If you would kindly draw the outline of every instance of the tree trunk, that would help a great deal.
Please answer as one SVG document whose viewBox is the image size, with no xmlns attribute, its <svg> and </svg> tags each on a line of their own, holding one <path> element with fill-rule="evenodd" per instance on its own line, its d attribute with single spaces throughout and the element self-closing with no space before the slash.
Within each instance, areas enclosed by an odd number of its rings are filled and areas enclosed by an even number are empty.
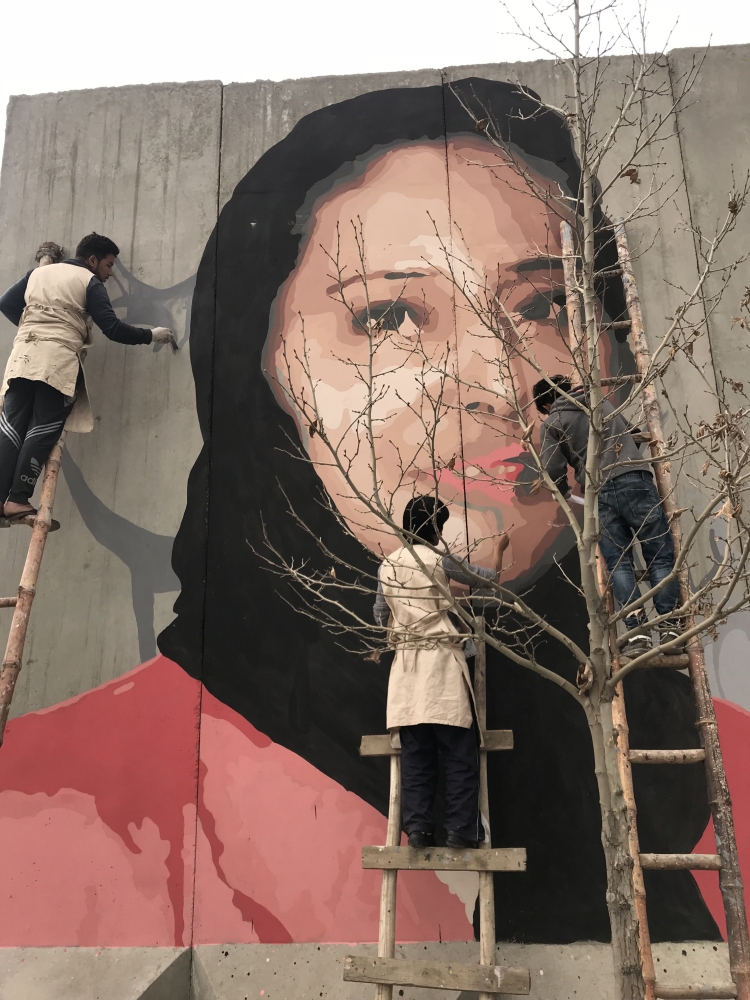
<svg viewBox="0 0 750 1000">
<path fill-rule="evenodd" d="M 611 932 L 616 1000 L 643 1000 L 645 993 L 639 948 L 639 932 L 632 875 L 633 865 L 628 848 L 628 816 L 619 773 L 616 734 L 613 723 L 611 701 L 601 701 L 598 706 L 592 704 L 587 712 L 594 753 L 602 822 L 602 840 L 607 872 L 607 903 Z"/>
</svg>

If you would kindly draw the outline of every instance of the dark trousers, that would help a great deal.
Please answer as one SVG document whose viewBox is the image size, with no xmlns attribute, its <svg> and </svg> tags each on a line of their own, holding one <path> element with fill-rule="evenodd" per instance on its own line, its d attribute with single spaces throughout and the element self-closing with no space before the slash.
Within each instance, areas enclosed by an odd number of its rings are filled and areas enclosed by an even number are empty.
<svg viewBox="0 0 750 1000">
<path fill-rule="evenodd" d="M 445 830 L 467 840 L 481 840 L 484 835 L 479 819 L 478 801 L 479 787 L 479 757 L 475 730 L 440 724 L 420 724 L 400 727 L 402 786 L 402 816 L 403 828 L 407 834 L 416 832 L 433 833 L 435 823 L 433 814 L 438 776 L 438 750 L 443 752 L 446 786 Z"/>
<path fill-rule="evenodd" d="M 64 394 L 43 382 L 21 378 L 10 379 L 0 419 L 0 505 L 7 500 L 21 504 L 28 503 L 49 454 L 60 435 L 72 403 Z"/>
<path fill-rule="evenodd" d="M 641 595 L 635 578 L 632 551 L 633 542 L 636 537 L 640 543 L 652 587 L 665 578 L 674 567 L 674 551 L 672 535 L 653 477 L 644 470 L 618 476 L 604 484 L 600 494 L 598 506 L 601 531 L 600 547 L 609 571 L 613 593 L 620 606 L 625 606 Z M 659 615 L 669 614 L 679 605 L 679 583 L 674 579 L 654 596 L 654 605 Z"/>
</svg>

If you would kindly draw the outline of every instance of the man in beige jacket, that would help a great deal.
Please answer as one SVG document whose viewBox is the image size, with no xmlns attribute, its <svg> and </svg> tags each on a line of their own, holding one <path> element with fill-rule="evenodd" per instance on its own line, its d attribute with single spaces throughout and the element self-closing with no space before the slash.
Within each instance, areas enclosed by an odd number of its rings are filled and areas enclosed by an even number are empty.
<svg viewBox="0 0 750 1000">
<path fill-rule="evenodd" d="M 67 420 L 69 430 L 88 431 L 94 428 L 81 364 L 90 341 L 93 321 L 110 340 L 125 344 L 167 343 L 177 349 L 172 333 L 166 328 L 143 329 L 126 324 L 116 316 L 103 285 L 111 275 L 119 249 L 113 241 L 94 232 L 79 242 L 75 258 L 34 268 L 0 297 L 0 311 L 18 328 L 2 385 L 3 407 L 0 416 L 0 500 L 4 517 L 17 522 L 37 513 L 30 502 L 39 475 Z"/>
<path fill-rule="evenodd" d="M 473 693 L 461 635 L 448 614 L 456 603 L 449 594 L 449 579 L 476 588 L 480 579 L 497 581 L 508 539 L 505 532 L 495 540 L 494 570 L 476 566 L 447 555 L 442 556 L 427 546 L 439 546 L 443 527 L 449 516 L 448 507 L 431 496 L 419 496 L 408 502 L 403 517 L 403 529 L 425 541 L 402 546 L 383 561 L 379 571 L 379 588 L 373 614 L 380 625 L 388 624 L 390 637 L 395 653 L 390 673 L 387 702 L 387 729 L 400 731 L 403 827 L 412 847 L 434 846 L 434 808 L 438 771 L 438 750 L 443 752 L 446 784 L 446 846 L 458 848 L 475 847 L 485 838 L 478 812 L 479 770 L 478 744 L 473 715 Z"/>
</svg>

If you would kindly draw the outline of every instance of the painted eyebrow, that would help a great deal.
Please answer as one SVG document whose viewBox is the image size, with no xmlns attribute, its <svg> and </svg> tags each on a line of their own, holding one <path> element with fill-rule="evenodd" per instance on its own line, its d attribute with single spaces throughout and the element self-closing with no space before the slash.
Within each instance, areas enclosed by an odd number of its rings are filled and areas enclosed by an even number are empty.
<svg viewBox="0 0 750 1000">
<path fill-rule="evenodd" d="M 560 259 L 544 257 L 535 257 L 519 262 L 513 269 L 518 273 L 522 273 L 542 270 L 547 271 L 560 269 L 564 268 Z"/>
<path fill-rule="evenodd" d="M 387 272 L 376 272 L 368 273 L 365 277 L 366 281 L 379 279 L 394 280 L 405 279 L 415 277 L 430 277 L 429 273 L 417 272 L 399 272 L 389 271 Z M 361 274 L 355 274 L 341 282 L 341 287 L 345 288 L 352 284 L 357 282 L 364 283 Z M 325 293 L 330 296 L 339 292 L 339 286 L 337 284 L 328 286 Z"/>
</svg>

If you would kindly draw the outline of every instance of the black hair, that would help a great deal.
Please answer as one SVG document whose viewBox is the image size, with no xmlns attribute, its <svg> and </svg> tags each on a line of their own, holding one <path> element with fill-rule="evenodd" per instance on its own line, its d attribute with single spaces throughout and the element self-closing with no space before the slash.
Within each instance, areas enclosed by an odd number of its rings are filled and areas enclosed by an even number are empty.
<svg viewBox="0 0 750 1000">
<path fill-rule="evenodd" d="M 412 497 L 405 506 L 402 523 L 405 530 L 414 534 L 432 544 L 436 544 L 444 526 L 449 517 L 448 507 L 440 500 L 430 495 Z"/>
<path fill-rule="evenodd" d="M 388 803 L 388 762 L 358 755 L 361 735 L 383 732 L 390 657 L 366 665 L 318 621 L 288 608 L 298 601 L 291 586 L 267 572 L 257 554 L 266 551 L 266 538 L 279 551 L 328 572 L 318 542 L 372 576 L 378 560 L 341 527 L 313 467 L 290 454 L 299 437 L 293 417 L 280 407 L 264 372 L 264 352 L 276 295 L 295 267 L 312 196 L 375 156 L 395 147 L 467 136 L 485 142 L 455 91 L 483 118 L 489 114 L 505 140 L 537 167 L 542 160 L 572 193 L 578 190 L 580 173 L 565 121 L 510 84 L 471 78 L 450 85 L 374 91 L 310 113 L 250 168 L 221 212 L 199 267 L 191 317 L 190 348 L 203 448 L 189 477 L 186 511 L 174 544 L 173 565 L 182 585 L 174 620 L 159 637 L 159 648 L 271 740 L 287 748 L 385 814 Z M 564 691 L 488 649 L 488 727 L 517 729 L 516 751 L 489 759 L 492 835 L 529 850 L 529 873 L 497 876 L 497 937 L 552 943 L 609 938 L 600 814 L 587 723 L 578 705 Z M 690 746 L 695 738 L 688 680 L 672 671 L 641 671 L 626 679 L 628 709 L 635 746 Z M 703 776 L 683 767 L 665 795 L 654 769 L 638 778 L 639 809 L 659 819 L 659 850 L 685 851 L 698 840 L 709 818 Z M 650 926 L 656 939 L 685 940 L 719 936 L 689 872 L 645 873 L 670 880 L 666 892 L 649 892 Z M 578 560 L 574 550 L 535 582 L 533 600 L 548 620 L 587 648 L 587 620 L 575 588 Z M 540 661 L 574 682 L 578 665 L 566 650 L 540 640 L 534 650 Z M 625 313 L 621 284 L 609 281 L 600 288 L 609 317 L 616 320 Z M 351 607 L 365 620 L 372 620 L 372 596 L 351 591 Z M 614 271 L 617 259 L 612 239 L 603 241 L 598 270 Z M 309 531 L 301 531 L 287 511 L 290 501 Z"/>
<path fill-rule="evenodd" d="M 558 386 L 563 393 L 570 394 L 572 390 L 572 384 L 570 379 L 566 376 L 557 374 L 549 377 L 549 379 L 543 379 L 534 384 L 533 389 L 533 396 L 536 408 L 541 414 L 546 414 L 557 398 L 561 398 L 561 393 L 554 386 Z"/>
<path fill-rule="evenodd" d="M 95 256 L 99 262 L 110 254 L 116 257 L 120 254 L 119 247 L 112 240 L 105 236 L 92 232 L 81 240 L 76 249 L 76 257 L 82 260 L 86 260 L 91 256 Z"/>
</svg>

